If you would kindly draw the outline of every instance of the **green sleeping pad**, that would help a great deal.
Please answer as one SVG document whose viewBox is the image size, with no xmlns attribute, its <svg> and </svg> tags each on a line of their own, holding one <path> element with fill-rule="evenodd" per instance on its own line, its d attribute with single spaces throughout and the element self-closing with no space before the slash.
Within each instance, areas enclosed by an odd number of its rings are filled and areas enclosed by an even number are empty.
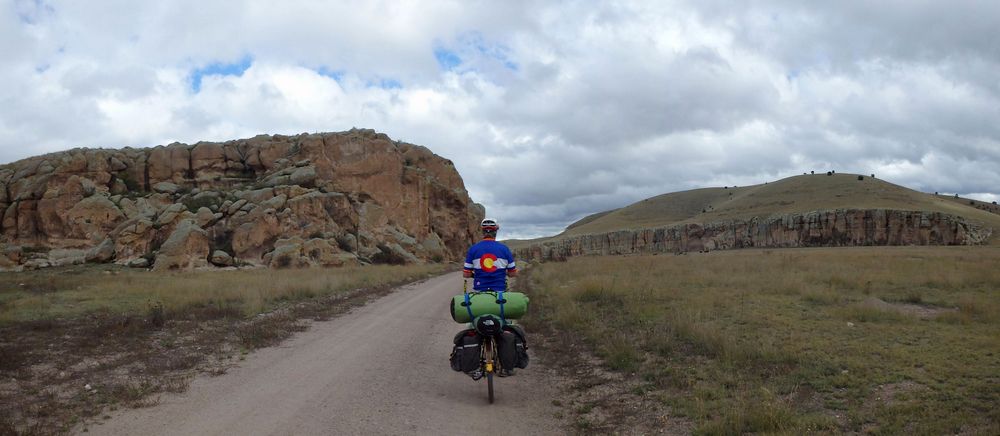
<svg viewBox="0 0 1000 436">
<path fill-rule="evenodd" d="M 501 315 L 500 306 L 497 302 L 497 292 L 469 293 L 473 318 L 486 314 Z M 527 311 L 529 299 L 525 294 L 518 292 L 504 292 L 503 296 L 506 301 L 503 305 L 505 319 L 517 319 L 523 317 Z M 456 322 L 461 323 L 471 322 L 467 308 L 463 305 L 464 295 L 458 295 L 452 298 L 450 310 L 452 317 Z"/>
</svg>

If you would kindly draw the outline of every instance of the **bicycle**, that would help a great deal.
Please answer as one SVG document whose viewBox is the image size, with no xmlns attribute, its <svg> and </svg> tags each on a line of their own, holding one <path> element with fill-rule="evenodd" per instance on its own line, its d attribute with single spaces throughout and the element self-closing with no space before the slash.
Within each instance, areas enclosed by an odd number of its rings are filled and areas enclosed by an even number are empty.
<svg viewBox="0 0 1000 436">
<path fill-rule="evenodd" d="M 515 368 L 526 368 L 528 364 L 527 345 L 523 328 L 516 324 L 516 320 L 526 314 L 529 300 L 523 293 L 505 291 L 506 285 L 499 290 L 487 289 L 469 291 L 468 279 L 463 284 L 463 294 L 452 298 L 450 306 L 451 316 L 454 321 L 461 323 L 468 323 L 466 329 L 459 332 L 453 339 L 454 347 L 450 359 L 451 369 L 470 375 L 476 382 L 485 377 L 488 390 L 488 398 L 491 405 L 495 400 L 494 378 L 514 375 Z"/>
<path fill-rule="evenodd" d="M 488 400 L 491 405 L 495 402 L 494 380 L 494 376 L 501 367 L 498 354 L 496 341 L 494 336 L 481 334 L 477 329 L 476 333 L 481 339 L 482 343 L 481 347 L 480 366 L 480 370 L 487 382 L 488 394 Z M 463 280 L 463 293 L 468 295 L 468 282 Z M 475 324 L 471 328 L 476 329 Z"/>
</svg>

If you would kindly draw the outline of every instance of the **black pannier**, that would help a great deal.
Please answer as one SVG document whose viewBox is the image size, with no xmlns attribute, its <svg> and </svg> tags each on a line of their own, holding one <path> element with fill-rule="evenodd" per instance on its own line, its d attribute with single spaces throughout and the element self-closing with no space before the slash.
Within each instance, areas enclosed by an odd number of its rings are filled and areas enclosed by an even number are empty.
<svg viewBox="0 0 1000 436">
<path fill-rule="evenodd" d="M 504 329 L 503 333 L 498 339 L 499 356 L 501 360 L 501 366 L 506 369 L 519 368 L 526 368 L 529 362 L 528 349 L 523 328 L 518 325 L 506 325 Z"/>
<path fill-rule="evenodd" d="M 480 336 L 476 334 L 474 330 L 463 330 L 454 336 L 454 347 L 450 359 L 450 363 L 453 370 L 461 372 L 472 372 L 479 368 L 481 357 L 481 340 Z"/>
<path fill-rule="evenodd" d="M 516 335 L 512 332 L 506 329 L 504 329 L 501 334 L 497 335 L 496 340 L 501 369 L 512 369 L 516 367 Z"/>
</svg>

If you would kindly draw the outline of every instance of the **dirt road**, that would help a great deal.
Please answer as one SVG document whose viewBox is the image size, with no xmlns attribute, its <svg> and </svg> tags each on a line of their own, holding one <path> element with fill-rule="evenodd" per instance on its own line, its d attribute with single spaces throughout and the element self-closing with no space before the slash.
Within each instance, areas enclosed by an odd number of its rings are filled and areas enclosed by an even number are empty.
<svg viewBox="0 0 1000 436">
<path fill-rule="evenodd" d="M 473 382 L 469 377 L 451 370 L 447 362 L 453 335 L 462 327 L 451 320 L 446 307 L 450 297 L 461 291 L 461 277 L 457 272 L 403 288 L 331 321 L 314 323 L 310 329 L 277 347 L 260 350 L 220 377 L 199 376 L 184 394 L 163 396 L 158 406 L 115 413 L 110 420 L 89 427 L 88 434 L 132 435 L 159 435 L 386 434 L 540 434 L 563 433 L 553 417 L 557 410 L 551 403 L 557 392 L 545 376 L 544 362 L 534 356 L 531 365 L 513 377 L 496 379 L 497 401 L 492 405 L 487 403 L 485 381 Z"/>
</svg>

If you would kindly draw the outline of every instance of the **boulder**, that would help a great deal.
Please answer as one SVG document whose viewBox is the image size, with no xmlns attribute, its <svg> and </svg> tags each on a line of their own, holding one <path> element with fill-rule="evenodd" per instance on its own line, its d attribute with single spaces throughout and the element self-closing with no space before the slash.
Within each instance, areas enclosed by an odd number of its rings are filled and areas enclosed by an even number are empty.
<svg viewBox="0 0 1000 436">
<path fill-rule="evenodd" d="M 265 255 L 266 264 L 273 268 L 297 268 L 317 266 L 330 267 L 338 267 L 347 264 L 357 264 L 357 258 L 351 253 L 344 253 L 335 244 L 328 240 L 319 238 L 306 240 L 296 237 L 285 239 L 280 239 L 275 242 L 275 249 Z"/>
<path fill-rule="evenodd" d="M 52 266 L 51 262 L 47 259 L 41 258 L 31 259 L 23 263 L 23 268 L 26 270 L 36 270 L 46 268 L 48 268 Z"/>
<path fill-rule="evenodd" d="M 91 263 L 103 263 L 111 261 L 114 257 L 115 253 L 115 245 L 111 238 L 105 238 L 101 243 L 87 251 L 85 257 L 85 261 Z"/>
<path fill-rule="evenodd" d="M 167 225 L 172 223 L 179 218 L 183 218 L 182 214 L 189 213 L 185 205 L 178 203 L 169 206 L 158 216 L 156 222 L 160 225 Z"/>
<path fill-rule="evenodd" d="M 4 256 L 0 256 L 0 271 L 12 271 L 16 270 L 19 266 L 18 262 L 16 262 Z"/>
<path fill-rule="evenodd" d="M 316 238 L 303 242 L 301 248 L 301 255 L 309 260 L 310 264 L 317 266 L 335 267 L 342 266 L 347 262 L 355 261 L 356 257 L 351 253 L 343 253 L 335 243 L 325 239 Z"/>
<path fill-rule="evenodd" d="M 86 262 L 86 253 L 84 250 L 76 249 L 54 249 L 49 251 L 48 256 L 48 262 L 53 266 L 62 266 L 82 264 Z"/>
<path fill-rule="evenodd" d="M 233 257 L 229 254 L 224 251 L 220 250 L 215 250 L 210 257 L 210 261 L 213 265 L 221 267 L 227 267 L 235 265 L 235 261 Z"/>
<path fill-rule="evenodd" d="M 231 215 L 236 213 L 238 211 L 242 210 L 243 207 L 249 203 L 246 199 L 240 199 L 230 204 L 226 212 Z"/>
<path fill-rule="evenodd" d="M 115 243 L 114 256 L 118 263 L 124 264 L 128 264 L 137 258 L 145 256 L 151 252 L 154 239 L 156 234 L 156 230 L 153 222 L 145 218 L 137 217 L 126 221 L 121 224 L 112 232 L 111 236 Z"/>
<path fill-rule="evenodd" d="M 295 169 L 289 176 L 288 184 L 309 187 L 313 186 L 317 177 L 315 167 L 311 166 L 303 166 Z"/>
<path fill-rule="evenodd" d="M 181 190 L 180 186 L 170 182 L 159 182 L 152 186 L 153 191 L 158 193 L 169 194 L 174 194 L 180 192 Z"/>
<path fill-rule="evenodd" d="M 311 266 L 309 261 L 301 255 L 303 239 L 299 238 L 290 238 L 288 239 L 279 239 L 274 244 L 274 249 L 263 257 L 265 264 L 272 268 L 299 268 Z"/>
<path fill-rule="evenodd" d="M 221 213 L 217 214 L 212 212 L 210 208 L 204 207 L 200 207 L 194 216 L 199 227 L 206 228 L 210 227 L 216 220 L 222 217 Z"/>
<path fill-rule="evenodd" d="M 180 222 L 160 248 L 155 258 L 153 267 L 154 271 L 187 270 L 208 266 L 208 261 L 210 246 L 210 240 L 206 231 L 202 229 L 192 220 L 185 220 Z"/>
<path fill-rule="evenodd" d="M 281 232 L 281 227 L 274 213 L 260 215 L 259 219 L 243 223 L 233 232 L 232 243 L 234 254 L 238 258 L 252 262 L 258 261 L 265 252 L 270 251 Z"/>
<path fill-rule="evenodd" d="M 238 191 L 234 194 L 237 199 L 246 200 L 244 204 L 245 206 L 246 202 L 257 204 L 261 203 L 275 196 L 275 192 L 273 188 L 262 188 L 264 189 L 259 189 L 247 191 Z M 243 206 L 239 206 L 238 208 Z"/>
<path fill-rule="evenodd" d="M 146 158 L 148 170 L 147 171 L 150 182 L 154 184 L 165 181 L 173 183 L 180 183 L 188 179 L 190 170 L 191 158 L 189 149 L 187 145 L 178 143 L 174 143 L 166 146 L 159 146 L 149 150 Z"/>
<path fill-rule="evenodd" d="M 107 197 L 98 195 L 82 199 L 65 213 L 66 236 L 70 238 L 81 239 L 87 239 L 94 242 L 101 241 L 121 222 L 126 218 L 125 214 Z"/>
<path fill-rule="evenodd" d="M 109 166 L 111 171 L 118 172 L 123 171 L 128 168 L 128 165 L 117 157 L 111 157 L 109 160 Z"/>
<path fill-rule="evenodd" d="M 13 262 L 17 263 L 21 261 L 23 254 L 23 249 L 21 246 L 5 245 L 1 253 L 4 258 L 8 259 Z"/>
<path fill-rule="evenodd" d="M 392 263 L 396 263 L 400 261 L 403 263 L 420 263 L 419 259 L 396 243 L 389 243 L 379 247 L 380 255 L 376 255 L 373 261 L 379 261 Z"/>
<path fill-rule="evenodd" d="M 199 142 L 190 150 L 190 168 L 197 183 L 202 184 L 209 184 L 224 177 L 226 168 L 226 158 L 224 149 L 222 144 L 207 142 Z"/>
<path fill-rule="evenodd" d="M 439 261 L 445 260 L 446 252 L 446 248 L 441 238 L 436 232 L 432 232 L 420 243 L 424 251 L 432 260 Z"/>
</svg>

